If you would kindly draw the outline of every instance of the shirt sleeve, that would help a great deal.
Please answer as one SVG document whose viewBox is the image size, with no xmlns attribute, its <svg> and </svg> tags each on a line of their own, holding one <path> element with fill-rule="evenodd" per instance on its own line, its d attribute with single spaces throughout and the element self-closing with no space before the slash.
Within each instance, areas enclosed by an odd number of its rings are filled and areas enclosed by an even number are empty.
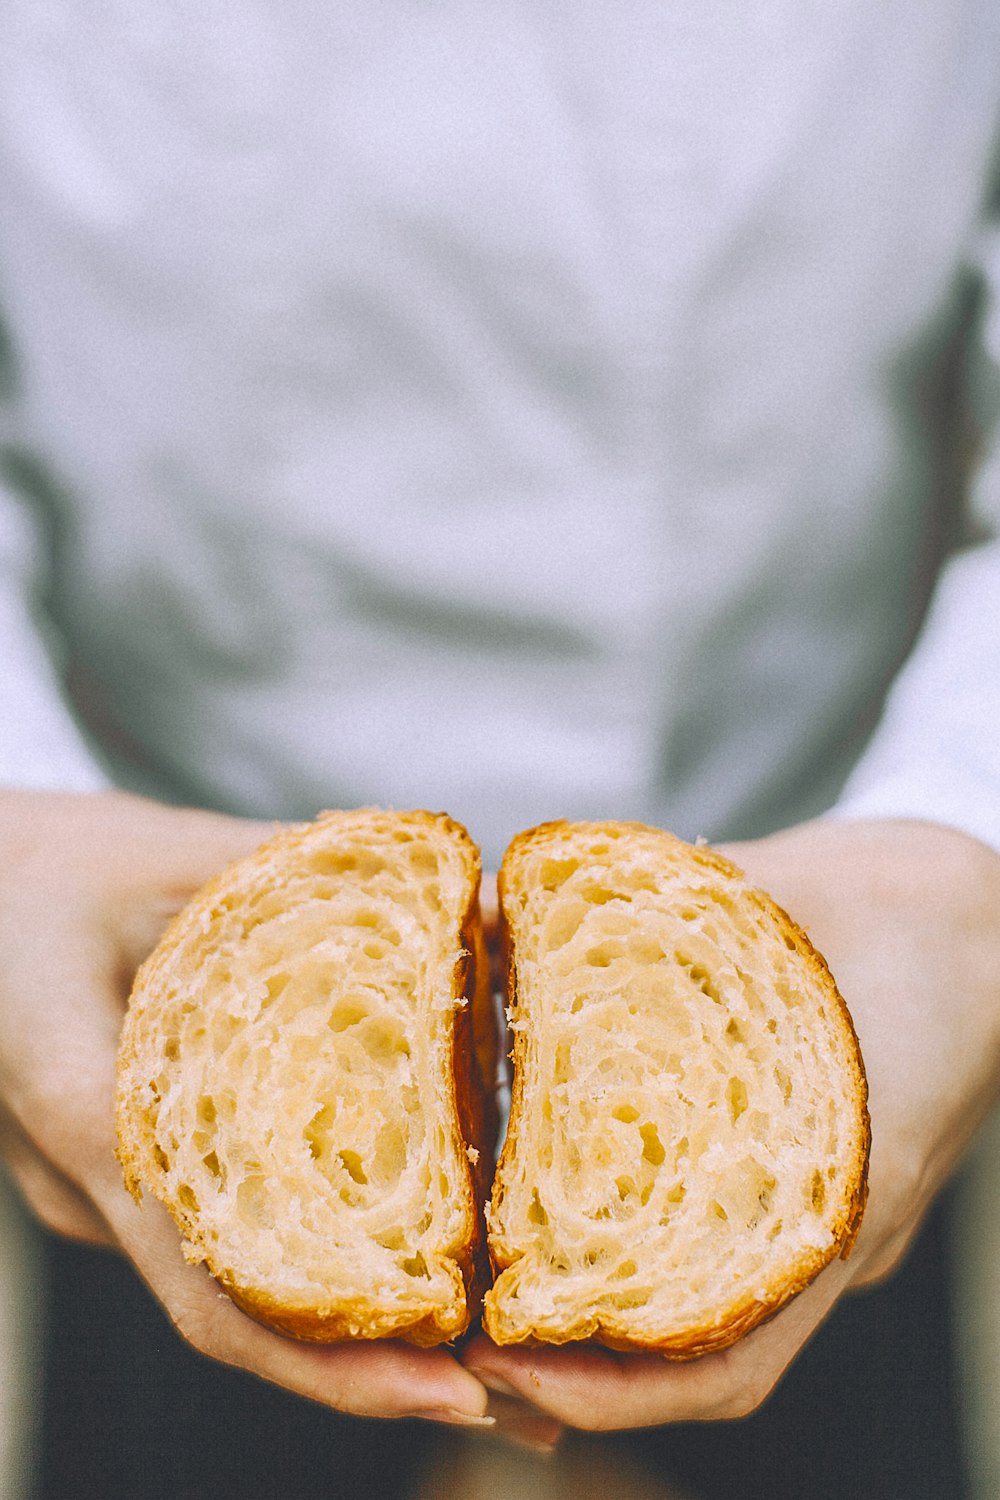
<svg viewBox="0 0 1000 1500">
<path fill-rule="evenodd" d="M 918 640 L 888 694 L 879 725 L 832 813 L 844 817 L 900 817 L 934 821 L 956 827 L 1000 851 L 1000 231 L 994 230 L 983 238 L 976 258 L 986 285 L 983 322 L 970 379 L 970 398 L 982 440 L 982 458 L 970 488 L 969 531 L 977 540 L 956 552 L 943 568 Z"/>
<path fill-rule="evenodd" d="M 42 542 L 28 509 L 12 489 L 0 486 L 0 727 L 0 786 L 71 791 L 97 791 L 110 784 L 74 719 L 61 685 L 59 640 L 46 621 L 42 603 L 46 572 Z"/>
</svg>

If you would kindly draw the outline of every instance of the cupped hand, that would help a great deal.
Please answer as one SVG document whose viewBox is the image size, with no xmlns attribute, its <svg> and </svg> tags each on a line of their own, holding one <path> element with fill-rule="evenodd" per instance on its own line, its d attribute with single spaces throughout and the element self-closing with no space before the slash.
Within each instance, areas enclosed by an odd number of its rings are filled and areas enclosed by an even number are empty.
<svg viewBox="0 0 1000 1500">
<path fill-rule="evenodd" d="M 592 1345 L 535 1348 L 497 1347 L 481 1334 L 464 1351 L 465 1364 L 490 1388 L 526 1402 L 564 1424 L 593 1431 L 684 1421 L 745 1416 L 761 1403 L 843 1293 L 886 1276 L 901 1259 L 937 1191 L 943 1185 L 1000 1090 L 1000 856 L 965 835 L 934 824 L 902 821 L 856 822 L 818 821 L 763 840 L 724 847 L 724 851 L 789 912 L 826 958 L 856 1022 L 869 1081 L 872 1134 L 868 1208 L 851 1257 L 833 1262 L 802 1294 L 735 1346 L 688 1363 L 673 1363 L 655 1355 L 627 1355 Z"/>
<path fill-rule="evenodd" d="M 340 1410 L 371 1416 L 418 1415 L 441 1421 L 488 1425 L 486 1390 L 446 1349 L 418 1349 L 394 1340 L 324 1347 L 296 1343 L 257 1324 L 236 1308 L 203 1268 L 185 1262 L 177 1229 L 164 1210 L 147 1195 L 140 1207 L 126 1193 L 114 1151 L 115 1062 L 120 1028 L 132 976 L 170 918 L 201 884 L 230 860 L 246 855 L 274 830 L 272 826 L 196 811 L 175 809 L 117 793 L 77 796 L 8 791 L 0 799 L 0 1146 L 23 1193 L 42 1221 L 57 1233 L 120 1249 L 130 1257 L 182 1335 L 201 1352 Z"/>
</svg>

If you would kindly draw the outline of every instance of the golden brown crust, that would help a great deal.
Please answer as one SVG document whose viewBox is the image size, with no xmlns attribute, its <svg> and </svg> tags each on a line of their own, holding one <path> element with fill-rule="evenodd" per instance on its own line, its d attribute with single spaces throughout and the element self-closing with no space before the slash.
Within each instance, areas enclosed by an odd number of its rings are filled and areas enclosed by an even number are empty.
<svg viewBox="0 0 1000 1500">
<path fill-rule="evenodd" d="M 228 867 L 210 881 L 172 922 L 137 974 L 119 1053 L 117 1111 L 118 1149 L 127 1187 L 138 1199 L 144 1186 L 163 1202 L 186 1238 L 190 1258 L 204 1261 L 237 1304 L 253 1317 L 297 1338 L 328 1343 L 353 1338 L 400 1337 L 425 1346 L 455 1338 L 465 1330 L 481 1299 L 489 1269 L 482 1218 L 485 1175 L 491 1166 L 496 1130 L 496 1109 L 489 1069 L 495 1052 L 492 1000 L 478 909 L 479 853 L 464 829 L 447 815 L 424 812 L 387 813 L 377 809 L 324 813 L 313 823 L 284 829 L 251 856 Z M 150 1084 L 151 1070 L 162 1065 L 157 1027 L 166 1008 L 176 1004 L 188 954 L 235 911 L 263 872 L 274 889 L 304 855 L 387 827 L 447 842 L 448 856 L 462 868 L 462 910 L 451 937 L 451 1007 L 434 998 L 435 1013 L 449 1031 L 433 1086 L 439 1089 L 453 1158 L 459 1163 L 460 1182 L 450 1181 L 448 1213 L 458 1214 L 458 1233 L 434 1250 L 435 1289 L 422 1298 L 418 1279 L 399 1302 L 343 1292 L 290 1295 L 234 1272 L 216 1231 L 206 1235 L 197 1211 L 183 1201 L 159 1161 L 164 1152 L 156 1139 L 158 1099 Z"/>
<path fill-rule="evenodd" d="M 470 1296 L 466 1312 L 460 1317 L 447 1317 L 438 1306 L 404 1323 L 397 1312 L 378 1312 L 363 1298 L 324 1306 L 296 1308 L 287 1305 L 263 1291 L 241 1287 L 223 1272 L 215 1276 L 237 1306 L 255 1320 L 300 1341 L 327 1344 L 398 1337 L 419 1347 L 433 1347 L 455 1339 L 465 1332 L 474 1308 Z M 472 1285 L 472 1263 L 464 1259 L 461 1267 L 463 1287 Z"/>
<path fill-rule="evenodd" d="M 512 1325 L 493 1294 L 486 1300 L 483 1325 L 496 1343 L 532 1346 L 592 1340 L 621 1351 L 653 1352 L 674 1360 L 687 1360 L 728 1347 L 785 1306 L 836 1256 L 848 1256 L 860 1226 L 866 1198 L 870 1129 L 865 1072 L 851 1016 L 825 961 L 802 930 L 770 896 L 746 885 L 743 872 L 718 852 L 704 845 L 690 846 L 664 832 L 635 823 L 570 824 L 558 820 L 522 832 L 509 844 L 498 877 L 501 933 L 505 956 L 508 1015 L 524 1015 L 518 988 L 518 961 L 510 894 L 525 856 L 548 847 L 563 834 L 575 830 L 591 835 L 652 835 L 682 852 L 687 860 L 724 880 L 741 883 L 741 898 L 755 906 L 773 925 L 785 945 L 797 953 L 835 1009 L 841 1033 L 846 1040 L 845 1057 L 856 1114 L 853 1149 L 847 1172 L 848 1189 L 831 1223 L 829 1244 L 803 1253 L 792 1270 L 765 1285 L 744 1291 L 719 1309 L 712 1320 L 654 1335 L 639 1330 L 603 1306 L 584 1308 L 558 1326 Z M 504 1190 L 517 1160 L 524 1123 L 528 1028 L 520 1024 L 514 1031 L 512 1100 L 508 1129 L 495 1180 L 492 1215 L 495 1223 Z M 503 1235 L 490 1231 L 490 1247 L 496 1275 L 519 1263 L 517 1246 L 505 1252 Z"/>
</svg>

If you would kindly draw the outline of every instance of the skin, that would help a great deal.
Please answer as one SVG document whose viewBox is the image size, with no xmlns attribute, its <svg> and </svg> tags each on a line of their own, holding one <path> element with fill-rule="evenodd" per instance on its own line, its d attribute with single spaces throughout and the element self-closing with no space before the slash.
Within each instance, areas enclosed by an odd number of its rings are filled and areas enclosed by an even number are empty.
<svg viewBox="0 0 1000 1500">
<path fill-rule="evenodd" d="M 272 825 L 165 807 L 118 793 L 78 796 L 17 792 L 0 795 L 0 1148 L 31 1207 L 50 1229 L 72 1238 L 116 1248 L 132 1260 L 182 1335 L 203 1353 L 345 1412 L 390 1417 L 406 1415 L 496 1429 L 536 1449 L 552 1448 L 564 1426 L 601 1430 L 745 1415 L 759 1405 L 841 1295 L 889 1274 L 998 1093 L 1000 1072 L 1000 857 L 963 834 L 917 822 L 815 823 L 723 850 L 789 911 L 826 956 L 853 1014 L 868 1072 L 873 1136 L 868 1210 L 852 1257 L 831 1265 L 799 1298 L 733 1348 L 684 1365 L 597 1348 L 499 1349 L 480 1334 L 460 1350 L 422 1350 L 391 1341 L 324 1348 L 298 1344 L 259 1326 L 230 1303 L 203 1269 L 184 1262 L 175 1225 L 151 1199 L 138 1208 L 125 1191 L 114 1152 L 113 1103 L 116 1044 L 132 976 L 171 915 L 223 864 L 248 852 L 273 831 Z"/>
</svg>

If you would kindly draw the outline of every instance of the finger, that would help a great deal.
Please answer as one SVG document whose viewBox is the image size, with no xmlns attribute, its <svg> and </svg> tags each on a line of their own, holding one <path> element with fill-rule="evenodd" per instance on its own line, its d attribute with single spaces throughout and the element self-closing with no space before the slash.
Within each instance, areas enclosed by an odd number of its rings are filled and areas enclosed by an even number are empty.
<svg viewBox="0 0 1000 1500">
<path fill-rule="evenodd" d="M 673 1362 L 654 1354 L 623 1355 L 592 1344 L 538 1349 L 498 1348 L 483 1335 L 470 1343 L 463 1356 L 465 1365 L 488 1387 L 513 1392 L 569 1426 L 600 1432 L 680 1421 L 726 1419 L 747 1415 L 764 1401 L 791 1360 L 821 1322 L 845 1286 L 850 1272 L 839 1261 L 772 1321 L 759 1327 L 732 1348 L 688 1362 Z"/>
<path fill-rule="evenodd" d="M 886 1280 L 899 1266 L 905 1257 L 920 1227 L 920 1221 L 916 1220 L 903 1225 L 896 1233 L 873 1248 L 868 1249 L 864 1258 L 858 1265 L 852 1286 L 858 1289 L 866 1289 Z"/>
<path fill-rule="evenodd" d="M 51 1231 L 69 1238 L 97 1245 L 112 1246 L 115 1242 L 109 1227 L 86 1195 L 46 1159 L 7 1110 L 0 1108 L 0 1152 L 28 1205 L 43 1224 Z"/>
<path fill-rule="evenodd" d="M 134 971 L 153 948 L 169 922 L 207 881 L 233 862 L 248 855 L 279 831 L 279 823 L 255 821 L 196 810 L 167 808 L 133 799 L 123 799 L 127 804 L 118 810 L 118 818 L 100 829 L 107 846 L 109 875 L 124 898 L 117 903 L 116 937 L 120 946 L 127 994 Z M 135 899 L 135 880 L 141 880 L 147 868 L 152 878 L 142 883 L 141 899 Z M 155 849 L 155 861 L 150 862 L 150 851 Z"/>
<path fill-rule="evenodd" d="M 10 1173 L 32 1212 L 48 1230 L 66 1238 L 89 1244 L 110 1247 L 115 1245 L 114 1237 L 101 1217 L 84 1196 L 51 1168 L 36 1154 L 11 1145 L 4 1153 Z"/>
<path fill-rule="evenodd" d="M 122 1189 L 113 1202 L 102 1205 L 117 1236 L 182 1336 L 199 1351 L 218 1361 L 246 1369 L 271 1382 L 342 1411 L 358 1415 L 390 1417 L 421 1416 L 432 1420 L 473 1425 L 490 1425 L 485 1388 L 444 1349 L 419 1349 L 392 1339 L 328 1346 L 302 1343 L 273 1332 L 241 1312 L 202 1266 L 192 1266 L 184 1259 L 179 1232 L 163 1208 L 147 1198 L 138 1208 Z"/>
</svg>

